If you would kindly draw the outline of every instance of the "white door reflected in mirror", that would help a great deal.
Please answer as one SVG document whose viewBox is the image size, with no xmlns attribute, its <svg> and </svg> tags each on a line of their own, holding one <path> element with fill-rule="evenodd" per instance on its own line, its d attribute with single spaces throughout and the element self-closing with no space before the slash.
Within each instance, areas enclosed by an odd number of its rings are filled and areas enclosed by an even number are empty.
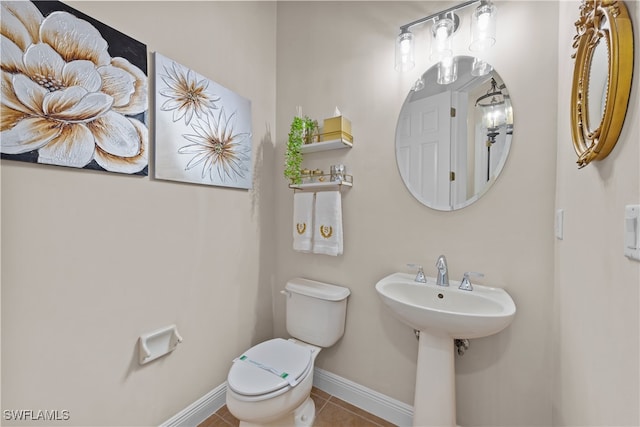
<svg viewBox="0 0 640 427">
<path fill-rule="evenodd" d="M 446 211 L 463 208 L 481 197 L 491 186 L 502 170 L 508 156 L 513 132 L 513 111 L 508 91 L 503 81 L 494 69 L 488 63 L 481 76 L 474 69 L 475 57 L 457 56 L 458 76 L 454 82 L 444 85 L 437 83 L 437 64 L 426 71 L 410 91 L 401 109 L 396 130 L 396 158 L 400 174 L 409 192 L 423 204 L 434 209 Z"/>
</svg>

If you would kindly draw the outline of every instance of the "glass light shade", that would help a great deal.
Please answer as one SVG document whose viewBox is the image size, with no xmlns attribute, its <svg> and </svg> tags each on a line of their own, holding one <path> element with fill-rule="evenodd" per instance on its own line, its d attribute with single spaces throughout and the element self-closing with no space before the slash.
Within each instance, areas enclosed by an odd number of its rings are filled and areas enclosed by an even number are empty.
<svg viewBox="0 0 640 427">
<path fill-rule="evenodd" d="M 483 60 L 479 58 L 475 57 L 473 61 L 471 72 L 471 76 L 482 76 L 486 75 L 494 69 L 490 64 Z"/>
<path fill-rule="evenodd" d="M 504 114 L 505 118 L 504 119 L 507 126 L 508 128 L 509 126 L 513 127 L 513 107 L 511 104 L 511 98 L 509 95 L 505 95 L 504 98 Z"/>
<path fill-rule="evenodd" d="M 483 111 L 482 124 L 484 128 L 489 129 L 496 129 L 505 124 L 506 122 L 505 105 L 504 101 L 499 103 L 496 103 L 485 106 L 482 107 Z"/>
<path fill-rule="evenodd" d="M 452 40 L 455 28 L 455 24 L 452 18 L 444 17 L 436 20 L 432 27 L 432 38 L 430 60 L 441 60 L 444 58 L 453 56 L 452 45 Z"/>
<path fill-rule="evenodd" d="M 450 56 L 444 58 L 438 63 L 437 76 L 437 83 L 443 85 L 449 84 L 455 82 L 458 76 L 457 65 L 457 58 Z"/>
<path fill-rule="evenodd" d="M 418 79 L 417 80 L 412 88 L 413 92 L 417 92 L 424 89 L 425 87 L 425 83 L 423 78 L 422 77 Z"/>
<path fill-rule="evenodd" d="M 471 20 L 471 31 L 472 41 L 469 47 L 470 51 L 482 51 L 487 49 L 494 45 L 496 41 L 496 7 L 489 1 L 484 1 L 476 9 L 473 13 Z"/>
<path fill-rule="evenodd" d="M 396 42 L 395 59 L 395 69 L 399 71 L 406 71 L 410 70 L 415 66 L 414 53 L 414 37 L 412 33 L 404 30 L 397 38 Z"/>
</svg>

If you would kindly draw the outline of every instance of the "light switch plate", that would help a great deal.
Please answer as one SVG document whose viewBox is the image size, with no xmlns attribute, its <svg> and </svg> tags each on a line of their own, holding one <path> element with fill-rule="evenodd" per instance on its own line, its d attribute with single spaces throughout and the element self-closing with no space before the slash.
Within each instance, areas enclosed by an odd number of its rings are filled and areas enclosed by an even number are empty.
<svg viewBox="0 0 640 427">
<path fill-rule="evenodd" d="M 564 209 L 558 209 L 556 210 L 555 219 L 555 237 L 559 240 L 563 240 L 563 236 L 564 216 Z"/>
<path fill-rule="evenodd" d="M 640 205 L 625 205 L 624 226 L 624 255 L 631 259 L 640 260 Z"/>
</svg>

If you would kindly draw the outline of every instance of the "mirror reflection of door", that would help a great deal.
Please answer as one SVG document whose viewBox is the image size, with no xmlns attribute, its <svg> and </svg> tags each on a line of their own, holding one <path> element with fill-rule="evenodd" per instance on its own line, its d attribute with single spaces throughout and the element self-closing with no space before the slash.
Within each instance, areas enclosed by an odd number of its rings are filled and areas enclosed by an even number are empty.
<svg viewBox="0 0 640 427">
<path fill-rule="evenodd" d="M 510 148 L 513 129 L 513 111 L 507 87 L 492 66 L 487 73 L 479 75 L 473 69 L 474 57 L 458 56 L 458 77 L 454 82 L 444 85 L 437 83 L 437 66 L 430 67 L 409 92 L 400 112 L 396 130 L 396 156 L 399 172 L 409 192 L 419 201 L 430 208 L 446 211 L 460 209 L 478 200 L 491 186 L 503 170 Z M 501 121 L 494 120 L 487 124 L 487 118 L 494 117 L 486 112 L 485 103 L 501 114 Z"/>
<path fill-rule="evenodd" d="M 443 92 L 432 96 L 415 100 L 410 104 L 410 108 L 403 109 L 398 123 L 396 139 L 396 153 L 401 174 L 411 193 L 418 198 L 432 201 L 434 205 L 443 208 L 451 205 L 450 172 L 451 111 L 451 92 Z"/>
</svg>

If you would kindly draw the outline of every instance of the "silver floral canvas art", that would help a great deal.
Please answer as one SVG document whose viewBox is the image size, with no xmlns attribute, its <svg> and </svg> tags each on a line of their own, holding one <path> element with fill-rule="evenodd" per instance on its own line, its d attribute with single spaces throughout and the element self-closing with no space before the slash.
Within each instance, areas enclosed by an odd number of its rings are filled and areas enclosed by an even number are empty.
<svg viewBox="0 0 640 427">
<path fill-rule="evenodd" d="M 156 178 L 210 185 L 249 189 L 252 183 L 251 150 L 251 102 L 228 89 L 202 76 L 190 69 L 158 53 L 155 53 L 155 142 L 155 174 Z"/>
<path fill-rule="evenodd" d="M 146 120 L 148 110 L 147 53 L 145 45 L 58 1 L 1 1 L 1 62 L 0 143 L 2 158 L 29 162 L 141 175 L 148 175 L 148 131 Z"/>
</svg>

